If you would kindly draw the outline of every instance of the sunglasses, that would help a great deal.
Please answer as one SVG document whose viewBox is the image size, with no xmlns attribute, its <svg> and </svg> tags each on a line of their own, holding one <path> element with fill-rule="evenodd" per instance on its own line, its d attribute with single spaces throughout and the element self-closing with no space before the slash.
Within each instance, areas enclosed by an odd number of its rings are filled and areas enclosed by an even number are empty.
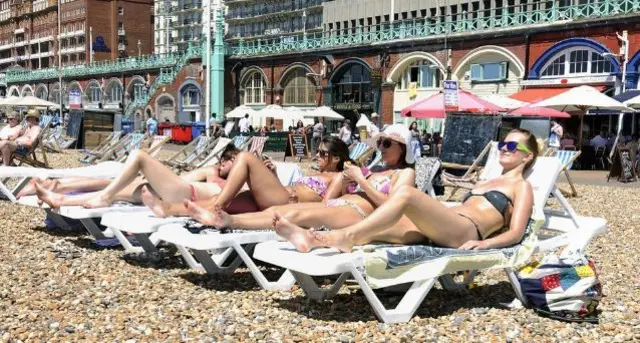
<svg viewBox="0 0 640 343">
<path fill-rule="evenodd" d="M 379 147 L 381 146 L 386 149 L 390 148 L 394 141 L 390 139 L 379 139 L 377 142 L 377 146 Z"/>
<path fill-rule="evenodd" d="M 320 158 L 324 158 L 329 155 L 329 151 L 327 150 L 321 150 L 320 148 L 317 152 Z"/>
<path fill-rule="evenodd" d="M 506 150 L 510 152 L 521 151 L 525 153 L 531 153 L 530 149 L 527 146 L 522 143 L 514 141 L 504 142 L 506 141 L 502 141 L 498 143 L 498 149 L 501 150 L 506 147 Z"/>
</svg>

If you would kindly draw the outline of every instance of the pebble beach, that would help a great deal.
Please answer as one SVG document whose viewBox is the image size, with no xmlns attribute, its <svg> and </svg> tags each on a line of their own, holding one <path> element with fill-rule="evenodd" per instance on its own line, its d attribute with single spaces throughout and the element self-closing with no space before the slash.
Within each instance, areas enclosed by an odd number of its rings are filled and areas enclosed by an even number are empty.
<svg viewBox="0 0 640 343">
<path fill-rule="evenodd" d="M 576 185 L 580 196 L 568 199 L 579 214 L 607 218 L 607 233 L 594 239 L 586 252 L 596 263 L 605 294 L 600 304 L 599 324 L 565 323 L 541 317 L 529 309 L 511 309 L 503 305 L 512 301 L 515 296 L 502 271 L 483 272 L 476 279 L 476 287 L 460 292 L 446 292 L 438 285 L 431 291 L 410 322 L 402 324 L 384 324 L 379 322 L 364 296 L 355 285 L 347 283 L 333 300 L 322 302 L 310 301 L 296 285 L 292 291 L 265 291 L 260 289 L 246 269 L 240 269 L 231 275 L 209 275 L 189 269 L 178 255 L 147 261 L 125 258 L 119 248 L 99 249 L 89 234 L 80 230 L 72 232 L 49 231 L 44 226 L 44 211 L 0 201 L 0 342 L 231 342 L 235 341 L 294 342 L 414 342 L 501 342 L 505 341 L 548 342 L 611 342 L 640 341 L 640 205 L 637 188 Z M 53 168 L 79 166 L 78 153 L 67 151 L 61 154 L 49 154 Z M 400 294 L 389 293 L 382 296 L 388 306 L 399 302 Z M 283 271 L 263 265 L 270 278 L 277 278 Z"/>
</svg>

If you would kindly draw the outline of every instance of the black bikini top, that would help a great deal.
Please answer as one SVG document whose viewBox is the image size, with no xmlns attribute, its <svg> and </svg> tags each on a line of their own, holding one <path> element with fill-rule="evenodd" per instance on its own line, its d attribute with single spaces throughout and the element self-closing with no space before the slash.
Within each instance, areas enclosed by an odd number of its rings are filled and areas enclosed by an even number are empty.
<svg viewBox="0 0 640 343">
<path fill-rule="evenodd" d="M 475 194 L 469 191 L 463 198 L 463 203 L 467 201 L 470 197 L 479 196 L 484 197 L 498 212 L 502 214 L 502 216 L 506 218 L 506 210 L 508 209 L 508 205 L 513 205 L 512 201 L 508 196 L 501 192 L 496 190 L 492 190 L 494 191 L 489 191 L 482 194 Z"/>
</svg>

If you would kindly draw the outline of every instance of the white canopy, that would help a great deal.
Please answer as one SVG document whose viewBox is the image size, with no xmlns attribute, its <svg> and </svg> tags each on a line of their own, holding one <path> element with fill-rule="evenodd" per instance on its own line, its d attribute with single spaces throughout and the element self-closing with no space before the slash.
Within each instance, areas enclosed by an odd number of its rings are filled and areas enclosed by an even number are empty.
<svg viewBox="0 0 640 343">
<path fill-rule="evenodd" d="M 304 111 L 296 107 L 289 107 L 283 108 L 282 106 L 275 104 L 265 106 L 265 107 L 259 111 L 255 114 L 263 118 L 272 118 L 278 120 L 283 120 L 284 123 L 288 124 L 290 123 L 295 126 L 296 122 L 299 120 L 303 120 L 303 115 Z"/>
<path fill-rule="evenodd" d="M 640 109 L 640 95 L 637 96 L 625 101 L 624 102 L 625 105 L 634 109 Z"/>
<path fill-rule="evenodd" d="M 19 97 L 14 96 L 10 96 L 2 99 L 0 99 L 0 106 L 12 106 L 12 103 L 14 103 L 20 99 Z"/>
<path fill-rule="evenodd" d="M 595 109 L 621 111 L 633 111 L 624 104 L 602 93 L 596 89 L 590 86 L 579 86 L 532 105 L 534 107 L 547 107 L 566 112 L 572 112 L 579 111 L 583 113 L 590 109 Z"/>
<path fill-rule="evenodd" d="M 492 94 L 488 95 L 482 95 L 479 97 L 498 106 L 509 110 L 518 108 L 524 106 L 528 105 L 529 103 L 522 101 L 517 100 L 503 95 L 497 94 Z"/>
<path fill-rule="evenodd" d="M 38 98 L 34 96 L 24 96 L 26 97 L 19 98 L 15 103 L 10 105 L 18 106 L 33 107 L 58 108 L 59 108 L 59 104 L 54 103 L 49 101 Z"/>
<path fill-rule="evenodd" d="M 304 115 L 305 117 L 316 118 L 324 118 L 330 120 L 342 120 L 345 118 L 344 117 L 327 106 L 322 106 L 314 109 L 310 111 L 305 112 Z"/>
<path fill-rule="evenodd" d="M 250 107 L 246 105 L 240 105 L 231 111 L 226 114 L 225 113 L 226 118 L 243 118 L 247 113 L 251 117 L 255 115 L 256 111 L 254 110 Z"/>
</svg>

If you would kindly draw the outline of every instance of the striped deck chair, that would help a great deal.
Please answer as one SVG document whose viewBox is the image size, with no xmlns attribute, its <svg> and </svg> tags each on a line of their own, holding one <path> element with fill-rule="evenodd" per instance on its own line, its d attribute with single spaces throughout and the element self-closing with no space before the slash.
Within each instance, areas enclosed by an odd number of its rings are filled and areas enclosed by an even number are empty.
<svg viewBox="0 0 640 343">
<path fill-rule="evenodd" d="M 191 142 L 173 155 L 168 159 L 162 162 L 168 166 L 179 170 L 193 167 L 194 164 L 206 157 L 215 145 L 217 140 L 202 135 L 197 137 Z"/>
<path fill-rule="evenodd" d="M 374 153 L 375 149 L 374 149 L 364 142 L 357 142 L 352 144 L 349 148 L 350 151 L 349 156 L 351 159 L 361 165 L 365 163 L 368 158 Z"/>
<path fill-rule="evenodd" d="M 148 134 L 138 133 L 132 133 L 130 137 L 131 138 L 124 142 L 119 142 L 116 146 L 96 161 L 101 162 L 110 160 L 114 160 L 119 162 L 123 162 L 126 158 L 129 153 L 135 149 L 139 149 L 146 138 Z"/>
<path fill-rule="evenodd" d="M 570 177 L 569 173 L 574 163 L 580 155 L 582 151 L 566 150 L 556 150 L 555 157 L 560 160 L 563 166 L 562 171 L 567 179 L 572 191 L 572 196 L 577 196 L 577 191 Z"/>
<path fill-rule="evenodd" d="M 124 142 L 129 140 L 131 136 L 131 132 L 123 137 L 122 135 L 123 131 L 114 131 L 96 147 L 90 151 L 81 151 L 85 156 L 79 160 L 83 163 L 91 163 L 96 160 L 100 158 L 111 149 L 117 145 L 121 142 Z"/>
<path fill-rule="evenodd" d="M 497 142 L 492 141 L 485 148 L 476 159 L 468 170 L 462 176 L 458 176 L 443 172 L 441 176 L 443 182 L 445 186 L 450 186 L 454 188 L 447 200 L 451 200 L 459 189 L 471 189 L 479 181 L 485 181 L 497 177 L 502 173 L 503 169 L 499 162 L 499 151 L 497 146 Z M 488 155 L 487 160 L 484 167 L 478 172 L 476 171 L 480 168 L 479 164 L 487 153 Z"/>
<path fill-rule="evenodd" d="M 50 116 L 42 116 L 40 122 L 40 126 L 42 129 L 40 132 L 33 145 L 26 154 L 14 154 L 14 160 L 17 166 L 20 166 L 24 164 L 29 165 L 34 167 L 45 168 L 49 168 L 49 167 L 45 149 L 39 149 L 42 155 L 42 160 L 38 160 L 36 155 L 36 151 L 40 146 L 42 144 L 43 138 L 47 136 L 49 131 L 49 126 L 54 117 Z"/>
<path fill-rule="evenodd" d="M 256 136 L 254 137 L 253 137 L 249 151 L 257 156 L 261 156 L 263 152 L 266 142 L 269 138 L 268 136 Z"/>
<path fill-rule="evenodd" d="M 216 140 L 216 144 L 207 157 L 202 161 L 198 163 L 191 169 L 195 169 L 200 168 L 205 166 L 209 166 L 217 164 L 222 153 L 228 145 L 232 143 L 231 139 L 221 137 Z"/>
<path fill-rule="evenodd" d="M 246 149 L 252 139 L 252 137 L 248 136 L 244 136 L 238 135 L 240 136 L 235 136 L 232 141 L 232 144 L 237 148 L 242 151 Z"/>
<path fill-rule="evenodd" d="M 162 149 L 163 148 L 165 143 L 167 143 L 170 139 L 170 137 L 161 135 L 155 135 L 149 138 L 148 138 L 146 143 L 149 143 L 149 146 L 147 150 L 146 150 L 148 154 L 152 157 L 156 157 Z"/>
</svg>

